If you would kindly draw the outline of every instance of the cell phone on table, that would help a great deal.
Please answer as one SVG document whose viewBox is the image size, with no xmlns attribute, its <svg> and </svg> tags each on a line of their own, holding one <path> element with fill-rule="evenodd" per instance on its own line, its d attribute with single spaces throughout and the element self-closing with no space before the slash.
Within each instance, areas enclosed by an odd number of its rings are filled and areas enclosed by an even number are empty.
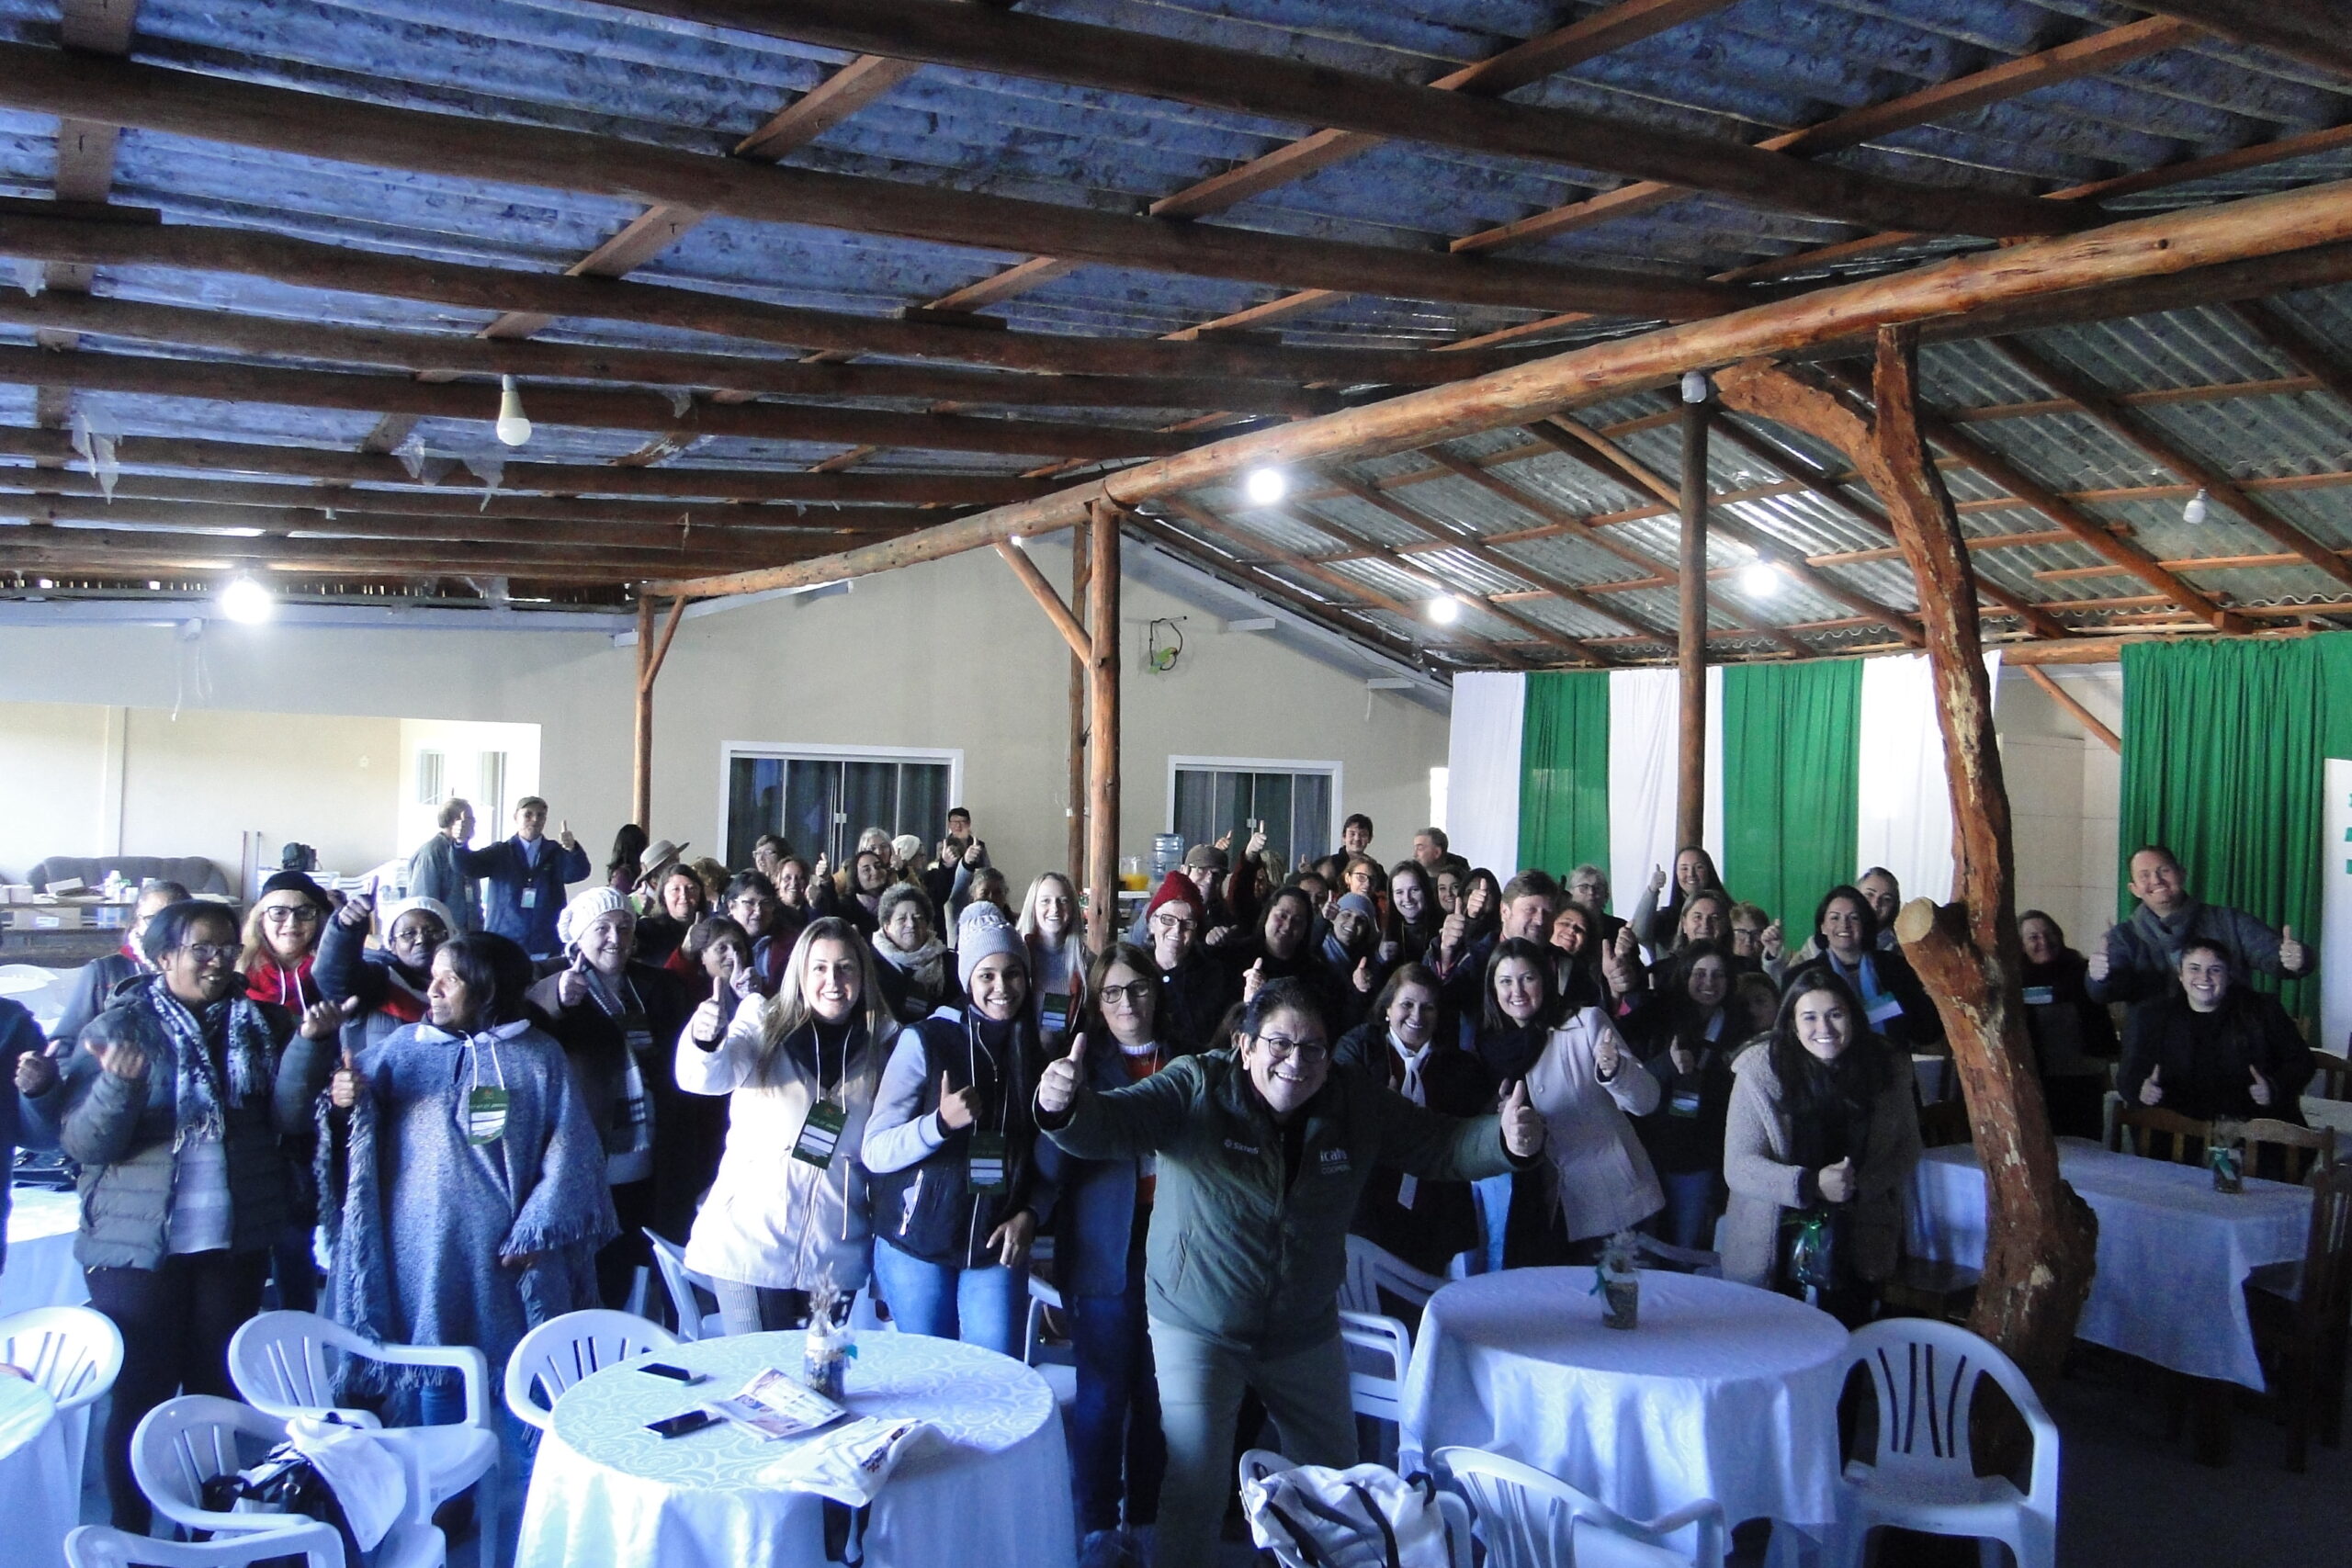
<svg viewBox="0 0 2352 1568">
<path fill-rule="evenodd" d="M 654 1362 L 642 1364 L 638 1370 L 645 1373 L 670 1380 L 687 1386 L 705 1381 L 705 1375 L 692 1372 L 672 1364 Z"/>
<path fill-rule="evenodd" d="M 709 1411 L 697 1409 L 688 1411 L 648 1424 L 646 1429 L 666 1439 L 682 1436 L 723 1422 L 726 1418 Z"/>
</svg>

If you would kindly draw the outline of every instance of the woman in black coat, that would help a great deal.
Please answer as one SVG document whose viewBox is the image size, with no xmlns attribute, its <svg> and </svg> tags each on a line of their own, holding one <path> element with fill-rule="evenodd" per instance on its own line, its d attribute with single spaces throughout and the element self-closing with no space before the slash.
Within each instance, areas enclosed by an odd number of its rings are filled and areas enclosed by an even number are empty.
<svg viewBox="0 0 2352 1568">
<path fill-rule="evenodd" d="M 1853 992 L 1863 1014 L 1861 1026 L 1881 1036 L 1900 1054 L 1946 1051 L 1942 1023 L 1907 960 L 1898 949 L 1879 947 L 1879 921 L 1868 899 L 1851 886 L 1840 886 L 1825 896 L 1815 914 L 1816 954 L 1804 967 L 1827 970 Z M 1797 980 L 1792 975 L 1783 994 L 1793 990 Z"/>
<path fill-rule="evenodd" d="M 2303 1125 L 2299 1096 L 2314 1073 L 2314 1063 L 2296 1027 L 2274 998 L 2238 987 L 2226 953 L 2216 944 L 2192 940 L 2182 951 L 2172 992 L 2137 1005 L 2128 1017 L 2117 1087 L 2127 1103 L 2163 1108 L 2197 1120 L 2271 1118 Z"/>
<path fill-rule="evenodd" d="M 2019 916 L 2018 928 L 2025 963 L 2020 975 L 2027 1021 L 2054 1134 L 2095 1139 L 2102 1135 L 2104 1094 L 2109 1068 L 2119 1052 L 2116 1033 L 2106 1006 L 2091 998 L 2086 989 L 2087 960 L 2066 945 L 2063 931 L 2047 913 L 2031 909 Z"/>
</svg>

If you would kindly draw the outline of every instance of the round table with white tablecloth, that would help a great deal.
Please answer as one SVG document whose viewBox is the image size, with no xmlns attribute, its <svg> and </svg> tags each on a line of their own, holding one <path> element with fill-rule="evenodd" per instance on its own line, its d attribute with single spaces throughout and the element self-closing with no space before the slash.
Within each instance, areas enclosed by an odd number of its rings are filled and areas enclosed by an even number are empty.
<svg viewBox="0 0 2352 1568">
<path fill-rule="evenodd" d="M 79 1225 L 80 1200 L 75 1192 L 28 1187 L 14 1190 L 7 1222 L 7 1252 L 5 1269 L 0 1269 L 0 1318 L 37 1307 L 82 1304 L 88 1300 L 84 1275 L 72 1251 Z"/>
<path fill-rule="evenodd" d="M 1408 1465 L 1444 1446 L 1473 1446 L 1533 1464 L 1633 1518 L 1654 1518 L 1702 1497 L 1720 1502 L 1730 1523 L 1762 1517 L 1815 1528 L 1833 1520 L 1838 1463 L 1836 1411 L 1847 1332 L 1830 1316 L 1791 1298 L 1721 1280 L 1657 1271 L 1642 1272 L 1637 1328 L 1605 1328 L 1592 1269 L 1529 1269 L 1480 1276 L 1443 1287 L 1428 1302 L 1404 1392 L 1402 1420 Z"/>
<path fill-rule="evenodd" d="M 818 1568 L 824 1563 L 821 1498 L 769 1485 L 762 1475 L 791 1449 L 792 1439 L 771 1442 L 728 1424 L 666 1439 L 645 1428 L 648 1423 L 734 1393 L 764 1366 L 798 1372 L 804 1335 L 755 1334 L 686 1344 L 592 1374 L 561 1395 L 540 1445 L 522 1523 L 516 1568 L 559 1568 L 588 1562 L 660 1564 L 664 1568 Z M 860 1335 L 844 1400 L 854 1416 L 918 1417 L 934 1425 L 935 1438 L 906 1453 L 873 1506 L 863 1540 L 869 1568 L 1069 1568 L 1074 1549 L 1068 1457 L 1057 1404 L 1046 1381 L 1020 1361 L 955 1341 L 888 1332 Z M 692 1390 L 634 1369 L 651 1359 L 710 1375 Z"/>
<path fill-rule="evenodd" d="M 62 1561 L 63 1538 L 76 1523 L 80 1497 L 79 1478 L 70 1475 L 66 1441 L 54 1400 L 43 1386 L 10 1374 L 0 1374 L 0 1498 L 6 1501 L 8 1527 L 0 1530 L 0 1568 L 53 1568 Z"/>
</svg>

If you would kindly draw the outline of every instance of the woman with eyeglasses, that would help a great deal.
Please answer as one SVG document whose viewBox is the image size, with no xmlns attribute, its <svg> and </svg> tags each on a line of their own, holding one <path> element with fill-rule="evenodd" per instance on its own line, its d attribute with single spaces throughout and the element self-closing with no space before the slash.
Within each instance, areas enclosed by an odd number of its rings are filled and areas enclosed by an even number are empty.
<svg viewBox="0 0 2352 1568">
<path fill-rule="evenodd" d="M 57 1082 L 35 1100 L 67 1155 L 83 1166 L 75 1258 L 84 1267 L 91 1303 L 121 1330 L 125 1357 L 112 1393 L 102 1456 L 115 1525 L 141 1534 L 150 1511 L 130 1468 L 129 1441 L 141 1418 L 177 1392 L 236 1397 L 226 1370 L 226 1346 L 235 1328 L 260 1310 L 273 1247 L 288 1227 L 288 1169 L 279 1139 L 311 1126 L 311 1109 L 334 1064 L 340 1010 L 318 1003 L 300 1015 L 245 995 L 235 967 L 243 947 L 234 914 L 219 904 L 191 900 L 169 906 L 150 919 L 144 942 L 156 972 L 119 988 L 107 1009 L 85 1026 Z"/>
<path fill-rule="evenodd" d="M 1154 1213 L 1147 1243 L 1147 1312 L 1168 1455 L 1153 1555 L 1156 1568 L 1213 1568 L 1219 1520 L 1232 1487 L 1231 1447 L 1244 1389 L 1254 1389 L 1281 1428 L 1280 1450 L 1296 1463 L 1352 1466 L 1358 1449 L 1338 1311 L 1348 1228 L 1374 1170 L 1390 1166 L 1423 1180 L 1464 1181 L 1532 1165 L 1543 1150 L 1544 1127 L 1521 1089 L 1495 1115 L 1453 1119 L 1416 1105 L 1357 1066 L 1334 1066 L 1325 1016 L 1315 993 L 1294 979 L 1274 979 L 1257 989 L 1227 1048 L 1180 1058 L 1138 1082 L 1107 1091 L 1095 1087 L 1091 1042 L 1080 1042 L 1041 1075 L 1035 1101 L 1038 1122 L 1066 1153 L 1084 1159 L 1156 1159 Z"/>
<path fill-rule="evenodd" d="M 1149 1159 L 1080 1160 L 1042 1141 L 1040 1161 L 1058 1169 L 1054 1269 L 1069 1316 L 1077 1368 L 1077 1399 L 1070 1412 L 1071 1449 L 1082 1538 L 1079 1568 L 1114 1568 L 1122 1554 L 1141 1557 L 1156 1519 L 1165 1454 L 1146 1316 L 1144 1249 L 1157 1181 Z M 1095 960 L 1086 979 L 1087 1007 L 1075 1033 L 1091 1088 L 1105 1092 L 1147 1080 L 1184 1053 L 1159 1029 L 1159 974 L 1147 953 L 1122 942 Z"/>
<path fill-rule="evenodd" d="M 280 871 L 267 879 L 246 918 L 238 967 L 244 976 L 247 997 L 298 1011 L 323 998 L 311 976 L 316 953 L 332 906 L 323 890 L 308 875 L 299 871 Z"/>
<path fill-rule="evenodd" d="M 757 988 L 763 996 L 775 996 L 801 925 L 783 906 L 767 876 L 755 871 L 737 874 L 727 886 L 718 911 L 742 929 L 752 943 L 752 963 Z"/>
<path fill-rule="evenodd" d="M 1147 905 L 1143 941 L 1159 975 L 1159 992 L 1155 1013 L 1156 1028 L 1186 1052 L 1207 1049 L 1218 1043 L 1218 1025 L 1228 1004 L 1227 973 L 1223 963 L 1202 944 L 1207 916 L 1205 898 L 1195 881 L 1182 871 L 1170 871 Z"/>
<path fill-rule="evenodd" d="M 454 915 L 435 900 L 424 897 L 393 902 L 383 908 L 381 942 L 371 947 L 365 944 L 375 912 L 370 899 L 355 896 L 327 923 L 311 976 L 325 999 L 345 1005 L 345 1046 L 355 1053 L 386 1039 L 401 1027 L 424 1021 L 429 1010 L 427 998 L 434 954 L 456 933 Z"/>
</svg>

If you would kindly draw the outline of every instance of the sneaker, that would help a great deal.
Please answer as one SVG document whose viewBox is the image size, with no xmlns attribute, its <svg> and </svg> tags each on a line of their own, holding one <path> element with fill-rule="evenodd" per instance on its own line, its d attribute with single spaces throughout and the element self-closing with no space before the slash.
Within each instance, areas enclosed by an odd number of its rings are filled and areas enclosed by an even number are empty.
<svg viewBox="0 0 2352 1568">
<path fill-rule="evenodd" d="M 1077 1562 L 1077 1568 L 1121 1568 L 1126 1556 L 1126 1540 L 1123 1531 L 1115 1529 L 1088 1531 L 1081 1544 Z"/>
</svg>

